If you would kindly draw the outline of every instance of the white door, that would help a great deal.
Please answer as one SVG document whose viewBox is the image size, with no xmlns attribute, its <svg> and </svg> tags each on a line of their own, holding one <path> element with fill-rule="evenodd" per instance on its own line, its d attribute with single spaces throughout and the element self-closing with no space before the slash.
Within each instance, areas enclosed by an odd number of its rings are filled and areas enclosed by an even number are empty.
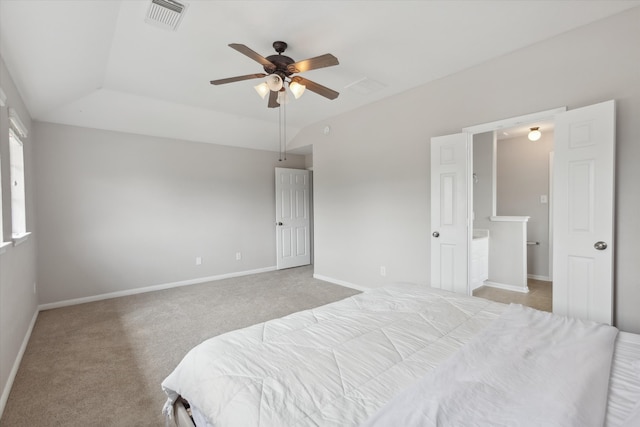
<svg viewBox="0 0 640 427">
<path fill-rule="evenodd" d="M 555 121 L 555 139 L 553 199 L 554 248 L 553 269 L 553 312 L 560 314 L 611 324 L 613 319 L 613 262 L 614 164 L 615 142 L 615 105 L 614 100 L 558 114 Z"/>
<path fill-rule="evenodd" d="M 296 169 L 276 168 L 276 235 L 277 257 L 277 269 L 290 268 L 310 264 L 310 194 L 309 171 Z"/>
<path fill-rule="evenodd" d="M 431 279 L 431 286 L 459 293 L 468 294 L 468 265 L 469 217 L 467 197 L 468 185 L 467 169 L 468 155 L 467 141 L 465 133 L 431 138 Z"/>
</svg>

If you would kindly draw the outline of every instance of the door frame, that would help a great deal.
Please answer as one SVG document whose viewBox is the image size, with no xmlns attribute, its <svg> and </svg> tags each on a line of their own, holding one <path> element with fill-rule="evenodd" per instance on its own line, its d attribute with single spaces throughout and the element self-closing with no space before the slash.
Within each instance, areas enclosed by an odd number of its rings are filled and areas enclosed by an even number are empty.
<svg viewBox="0 0 640 427">
<path fill-rule="evenodd" d="M 472 177 L 473 171 L 473 138 L 475 134 L 482 133 L 521 126 L 540 121 L 551 121 L 555 122 L 556 115 L 567 111 L 567 106 L 552 109 L 509 118 L 491 122 L 470 126 L 463 128 L 462 132 L 466 134 L 468 151 L 467 172 L 467 188 L 472 189 L 473 187 Z M 467 216 L 471 225 L 467 227 L 468 234 L 467 241 L 467 294 L 472 295 L 470 274 L 471 270 L 471 258 L 470 254 L 472 239 L 473 228 L 472 224 L 473 212 L 473 191 L 467 191 Z M 552 204 L 548 208 L 552 210 Z"/>
</svg>

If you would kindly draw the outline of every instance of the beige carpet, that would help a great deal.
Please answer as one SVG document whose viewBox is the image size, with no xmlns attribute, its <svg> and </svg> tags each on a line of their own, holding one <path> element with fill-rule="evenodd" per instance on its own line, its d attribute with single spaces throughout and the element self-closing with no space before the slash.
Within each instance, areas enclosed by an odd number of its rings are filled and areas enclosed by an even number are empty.
<svg viewBox="0 0 640 427">
<path fill-rule="evenodd" d="M 359 291 L 312 279 L 313 267 L 302 267 L 101 301 L 46 311 L 39 314 L 0 423 L 4 427 L 21 426 L 165 426 L 161 411 L 165 399 L 160 384 L 189 349 L 209 337 L 305 309 L 315 307 L 353 295 Z"/>
</svg>

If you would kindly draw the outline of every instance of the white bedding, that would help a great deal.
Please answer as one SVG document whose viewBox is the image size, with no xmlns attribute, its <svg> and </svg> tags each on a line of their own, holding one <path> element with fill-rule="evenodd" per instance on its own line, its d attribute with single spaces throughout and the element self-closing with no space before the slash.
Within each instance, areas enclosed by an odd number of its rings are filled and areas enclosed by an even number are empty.
<svg viewBox="0 0 640 427">
<path fill-rule="evenodd" d="M 494 323 L 464 346 L 454 356 L 394 398 L 366 423 L 365 427 L 400 425 L 407 427 L 466 426 L 516 426 L 601 427 L 605 419 L 609 375 L 617 329 L 611 326 L 567 318 L 517 305 L 510 305 Z"/>
<path fill-rule="evenodd" d="M 162 384 L 169 398 L 166 408 L 180 395 L 190 402 L 214 426 L 298 426 L 313 425 L 336 426 L 359 425 L 406 385 L 450 357 L 461 345 L 495 319 L 504 308 L 502 304 L 414 285 L 396 285 L 359 294 L 341 301 L 222 335 L 206 341 L 192 349 Z"/>
<path fill-rule="evenodd" d="M 507 308 L 503 304 L 414 285 L 395 285 L 370 291 L 318 308 L 304 311 L 210 339 L 191 350 L 161 385 L 168 396 L 165 414 L 179 395 L 188 400 L 199 416 L 210 426 L 356 426 L 365 422 L 397 394 L 449 358 L 475 335 L 489 326 Z"/>
</svg>

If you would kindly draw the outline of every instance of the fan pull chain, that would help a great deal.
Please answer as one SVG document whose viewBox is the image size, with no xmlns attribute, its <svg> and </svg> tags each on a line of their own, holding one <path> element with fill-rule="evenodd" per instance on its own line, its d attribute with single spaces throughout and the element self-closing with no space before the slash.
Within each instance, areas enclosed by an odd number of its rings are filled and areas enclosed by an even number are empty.
<svg viewBox="0 0 640 427">
<path fill-rule="evenodd" d="M 286 104 L 287 103 L 283 102 L 278 109 L 279 117 L 279 161 L 287 160 L 286 155 Z"/>
<path fill-rule="evenodd" d="M 284 132 L 283 130 L 284 135 L 283 140 L 283 148 L 284 158 L 285 162 L 287 160 L 286 155 L 287 142 L 286 135 L 286 102 L 284 102 L 282 106 L 283 110 L 283 124 Z"/>
<path fill-rule="evenodd" d="M 279 134 L 278 138 L 279 148 L 279 159 L 280 163 L 283 160 L 282 157 L 282 112 L 281 108 L 278 108 L 278 124 Z"/>
</svg>

